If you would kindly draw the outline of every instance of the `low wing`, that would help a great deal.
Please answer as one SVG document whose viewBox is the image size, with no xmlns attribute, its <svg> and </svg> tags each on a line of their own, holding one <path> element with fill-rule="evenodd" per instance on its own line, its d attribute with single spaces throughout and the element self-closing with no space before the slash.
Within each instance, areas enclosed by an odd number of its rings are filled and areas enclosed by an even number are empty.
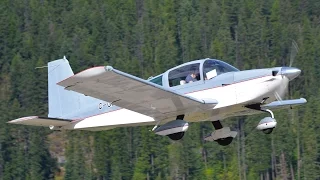
<svg viewBox="0 0 320 180">
<path fill-rule="evenodd" d="M 13 124 L 31 125 L 34 126 L 43 126 L 47 127 L 49 126 L 53 126 L 57 127 L 66 125 L 70 123 L 71 123 L 72 120 L 63 119 L 51 118 L 44 117 L 32 116 L 28 116 L 30 117 L 25 117 L 13 120 L 8 122 L 8 123 Z"/>
<path fill-rule="evenodd" d="M 104 67 L 95 67 L 81 72 L 69 78 L 58 83 L 58 85 L 64 86 L 66 90 L 70 90 L 99 99 L 110 102 L 115 105 L 140 113 L 155 118 L 163 118 L 175 116 L 196 111 L 200 111 L 204 109 L 213 108 L 218 102 L 213 99 L 196 99 L 179 93 L 142 79 L 120 71 L 108 66 Z"/>
<path fill-rule="evenodd" d="M 275 109 L 290 108 L 294 106 L 301 105 L 307 102 L 307 100 L 303 98 L 299 98 L 301 99 L 285 100 L 279 101 L 275 101 L 265 105 L 261 106 L 262 111 L 263 110 L 268 109 L 273 110 Z"/>
</svg>

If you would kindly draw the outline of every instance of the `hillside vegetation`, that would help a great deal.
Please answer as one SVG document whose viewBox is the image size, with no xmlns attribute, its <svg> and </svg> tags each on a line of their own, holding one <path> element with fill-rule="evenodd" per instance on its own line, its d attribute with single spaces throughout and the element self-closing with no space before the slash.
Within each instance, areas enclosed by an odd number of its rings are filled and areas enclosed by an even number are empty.
<svg viewBox="0 0 320 180">
<path fill-rule="evenodd" d="M 163 0 L 50 0 L 0 0 L 0 174 L 0 180 L 15 179 L 103 179 L 216 179 L 320 179 L 320 108 L 319 98 L 320 64 L 320 4 L 317 0 Z M 254 129 L 260 120 L 269 114 L 264 114 L 247 117 L 230 118 L 222 122 L 240 133 L 230 146 L 222 147 L 213 142 L 206 142 L 202 139 L 214 129 L 210 122 L 192 123 L 183 140 L 174 142 L 165 137 L 158 136 L 149 131 L 152 127 L 121 128 L 99 132 L 70 131 L 57 133 L 41 127 L 30 127 L 6 124 L 7 121 L 20 117 L 32 115 L 47 116 L 47 70 L 34 68 L 45 66 L 47 62 L 67 56 L 75 73 L 92 66 L 110 65 L 120 70 L 144 78 L 161 73 L 169 68 L 188 61 L 209 57 L 223 60 L 243 70 L 248 69 L 289 65 L 294 40 L 299 45 L 299 51 L 292 66 L 302 69 L 302 74 L 290 84 L 288 98 L 306 97 L 308 101 L 307 105 L 291 110 L 276 111 L 278 125 L 271 135 L 266 135 Z M 63 155 L 67 161 L 58 161 Z"/>
</svg>

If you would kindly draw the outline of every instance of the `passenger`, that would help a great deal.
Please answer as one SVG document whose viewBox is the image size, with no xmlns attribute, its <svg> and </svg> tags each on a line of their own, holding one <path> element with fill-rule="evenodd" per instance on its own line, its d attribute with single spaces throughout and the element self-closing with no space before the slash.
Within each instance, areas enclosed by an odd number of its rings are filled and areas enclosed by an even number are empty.
<svg viewBox="0 0 320 180">
<path fill-rule="evenodd" d="M 187 76 L 185 80 L 187 84 L 188 83 L 189 83 L 197 81 L 196 76 L 196 72 L 193 72 Z"/>
</svg>

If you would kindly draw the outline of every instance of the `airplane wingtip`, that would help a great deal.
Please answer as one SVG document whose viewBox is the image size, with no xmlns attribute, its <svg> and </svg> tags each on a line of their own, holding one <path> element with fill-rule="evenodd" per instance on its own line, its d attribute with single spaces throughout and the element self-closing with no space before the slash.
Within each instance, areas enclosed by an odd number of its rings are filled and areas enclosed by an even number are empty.
<svg viewBox="0 0 320 180">
<path fill-rule="evenodd" d="M 307 100 L 304 98 L 300 98 L 303 103 L 307 103 Z"/>
<path fill-rule="evenodd" d="M 108 71 L 112 71 L 114 68 L 111 66 L 105 66 L 105 70 Z"/>
<path fill-rule="evenodd" d="M 12 124 L 16 124 L 20 122 L 32 119 L 35 119 L 39 117 L 37 116 L 29 116 L 27 117 L 23 117 L 9 121 L 6 123 Z"/>
</svg>

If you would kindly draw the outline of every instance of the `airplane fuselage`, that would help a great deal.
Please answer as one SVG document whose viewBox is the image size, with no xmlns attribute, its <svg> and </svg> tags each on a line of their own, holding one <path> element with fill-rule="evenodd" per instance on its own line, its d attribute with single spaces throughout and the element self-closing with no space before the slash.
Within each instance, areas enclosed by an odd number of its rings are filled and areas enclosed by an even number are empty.
<svg viewBox="0 0 320 180">
<path fill-rule="evenodd" d="M 307 103 L 305 98 L 286 100 L 282 100 L 286 92 L 289 82 L 298 76 L 302 70 L 291 67 L 278 67 L 240 71 L 236 68 L 222 61 L 208 58 L 185 63 L 170 69 L 161 74 L 146 80 L 115 69 L 110 66 L 102 66 L 90 68 L 74 75 L 68 61 L 64 59 L 48 62 L 48 100 L 49 110 L 48 117 L 30 116 L 20 118 L 7 122 L 13 124 L 19 124 L 48 127 L 52 130 L 84 130 L 95 131 L 106 130 L 118 127 L 125 127 L 154 125 L 151 131 L 158 135 L 167 136 L 172 140 L 180 140 L 189 128 L 189 122 L 211 121 L 215 130 L 203 139 L 207 141 L 215 141 L 219 144 L 225 146 L 231 143 L 238 133 L 229 127 L 223 127 L 220 121 L 229 117 L 247 115 L 265 112 L 269 113 L 271 117 L 265 117 L 258 123 L 257 128 L 267 134 L 271 133 L 277 124 L 272 110 Z"/>
</svg>

